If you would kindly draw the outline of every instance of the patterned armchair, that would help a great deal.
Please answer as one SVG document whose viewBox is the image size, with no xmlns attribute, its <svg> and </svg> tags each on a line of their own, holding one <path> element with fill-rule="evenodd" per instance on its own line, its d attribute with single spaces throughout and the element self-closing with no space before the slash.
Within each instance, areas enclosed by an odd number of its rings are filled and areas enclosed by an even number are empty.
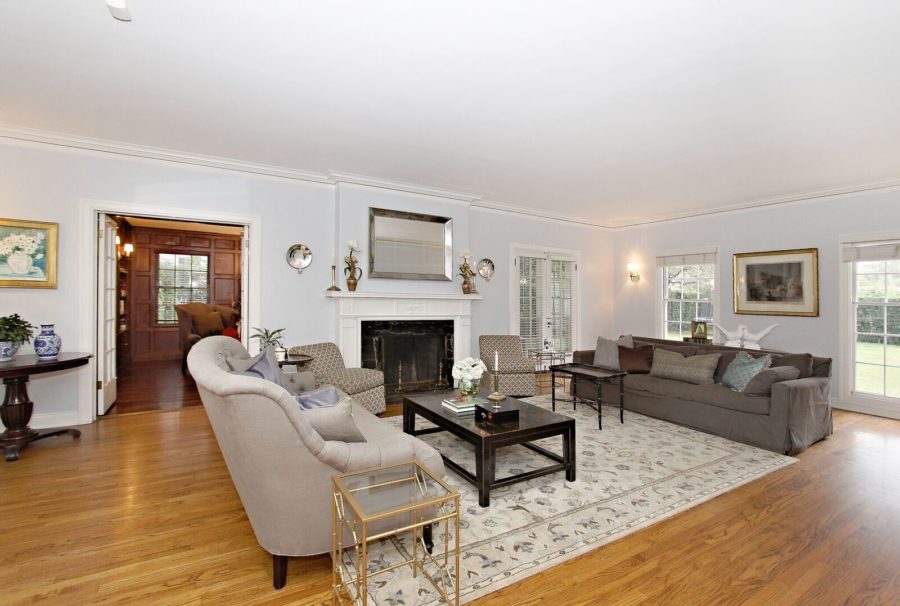
<svg viewBox="0 0 900 606">
<path fill-rule="evenodd" d="M 494 352 L 499 353 L 499 391 L 509 396 L 536 396 L 535 373 L 535 362 L 525 355 L 522 338 L 516 335 L 481 335 L 479 339 L 479 353 L 481 358 L 489 368 L 482 378 L 482 386 L 493 389 L 493 374 Z"/>
<path fill-rule="evenodd" d="M 340 351 L 335 343 L 326 342 L 314 344 L 290 347 L 289 355 L 304 354 L 312 356 L 312 360 L 303 370 L 311 371 L 315 377 L 317 387 L 324 384 L 332 384 L 349 395 L 357 402 L 375 414 L 383 412 L 385 407 L 384 374 L 380 371 L 364 368 L 346 368 Z"/>
</svg>

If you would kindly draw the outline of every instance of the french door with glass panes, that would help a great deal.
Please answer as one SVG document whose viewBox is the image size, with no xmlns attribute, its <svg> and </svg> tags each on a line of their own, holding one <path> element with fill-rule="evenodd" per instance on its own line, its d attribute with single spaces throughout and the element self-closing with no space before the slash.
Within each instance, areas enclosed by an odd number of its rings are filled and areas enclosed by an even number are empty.
<svg viewBox="0 0 900 606">
<path fill-rule="evenodd" d="M 900 259 L 857 261 L 852 263 L 852 302 L 854 326 L 853 369 L 853 393 L 900 403 Z"/>
<path fill-rule="evenodd" d="M 523 339 L 525 350 L 550 350 L 560 352 L 572 352 L 577 346 L 578 307 L 577 302 L 577 260 L 573 254 L 526 249 L 513 249 L 514 258 L 511 334 L 519 334 Z"/>
</svg>

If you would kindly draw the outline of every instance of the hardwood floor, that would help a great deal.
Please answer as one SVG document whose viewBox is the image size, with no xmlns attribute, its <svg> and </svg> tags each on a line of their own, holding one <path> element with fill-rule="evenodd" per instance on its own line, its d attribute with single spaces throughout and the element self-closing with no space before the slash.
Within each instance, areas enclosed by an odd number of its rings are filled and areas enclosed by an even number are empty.
<svg viewBox="0 0 900 606">
<path fill-rule="evenodd" d="M 148 362 L 133 362 L 120 371 L 117 382 L 117 400 L 106 414 L 123 414 L 156 410 L 169 410 L 202 405 L 195 383 L 189 375 L 182 374 L 180 359 Z"/>
<path fill-rule="evenodd" d="M 330 576 L 328 556 L 290 560 L 287 586 L 278 593 L 271 588 L 271 558 L 259 548 L 232 485 L 202 407 L 191 407 L 178 411 L 109 417 L 84 429 L 81 441 L 48 439 L 28 447 L 19 462 L 0 465 L 0 604 L 30 604 L 303 605 L 328 603 Z M 483 605 L 574 604 L 900 604 L 900 422 L 836 411 L 836 435 L 799 456 L 800 462 L 637 533 L 477 601 Z"/>
</svg>

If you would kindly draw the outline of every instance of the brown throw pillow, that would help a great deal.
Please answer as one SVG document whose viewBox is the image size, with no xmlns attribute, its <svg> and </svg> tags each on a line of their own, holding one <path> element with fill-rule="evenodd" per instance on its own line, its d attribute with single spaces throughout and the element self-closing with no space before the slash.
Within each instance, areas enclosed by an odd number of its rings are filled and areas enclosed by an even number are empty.
<svg viewBox="0 0 900 606">
<path fill-rule="evenodd" d="M 643 373 L 649 373 L 651 368 L 654 355 L 654 345 L 647 345 L 631 348 L 620 346 L 618 347 L 619 365 L 620 370 L 626 372 L 634 374 Z"/>
<path fill-rule="evenodd" d="M 794 354 L 774 355 L 772 361 L 772 367 L 790 366 L 796 368 L 799 372 L 799 378 L 807 378 L 812 376 L 813 366 L 813 355 L 806 353 L 804 354 Z"/>
<path fill-rule="evenodd" d="M 202 337 L 207 337 L 213 335 L 220 335 L 225 327 L 220 313 L 216 311 L 203 314 L 197 314 L 192 316 L 192 321 L 195 333 Z"/>
<path fill-rule="evenodd" d="M 792 366 L 779 366 L 769 368 L 761 371 L 754 376 L 743 390 L 742 394 L 753 396 L 770 396 L 773 384 L 784 381 L 797 379 L 800 373 L 798 369 Z"/>
</svg>

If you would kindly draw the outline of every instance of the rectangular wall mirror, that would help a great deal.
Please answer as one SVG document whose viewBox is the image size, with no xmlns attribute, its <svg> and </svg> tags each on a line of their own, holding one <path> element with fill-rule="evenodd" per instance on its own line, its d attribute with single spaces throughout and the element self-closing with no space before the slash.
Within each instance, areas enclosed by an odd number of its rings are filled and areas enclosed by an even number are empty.
<svg viewBox="0 0 900 606">
<path fill-rule="evenodd" d="M 369 208 L 370 243 L 369 250 L 369 277 L 420 280 L 441 280 L 448 281 L 452 279 L 452 218 L 393 210 Z"/>
</svg>

